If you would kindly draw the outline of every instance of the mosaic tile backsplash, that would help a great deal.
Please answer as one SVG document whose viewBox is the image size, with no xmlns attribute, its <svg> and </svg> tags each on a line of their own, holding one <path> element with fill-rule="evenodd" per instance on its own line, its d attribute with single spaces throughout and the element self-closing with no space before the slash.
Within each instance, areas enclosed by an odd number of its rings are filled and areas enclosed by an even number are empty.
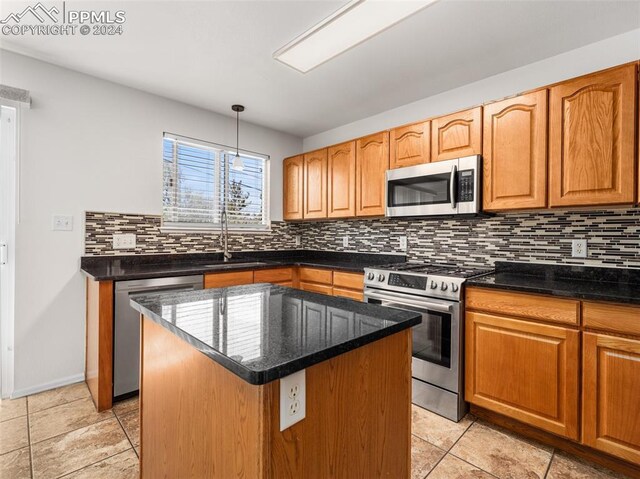
<svg viewBox="0 0 640 479">
<path fill-rule="evenodd" d="M 261 234 L 230 235 L 229 244 L 232 251 L 247 251 L 265 249 L 308 249 L 378 253 L 401 253 L 399 246 L 400 236 L 407 236 L 408 242 L 407 259 L 421 261 L 426 260 L 478 266 L 492 265 L 496 261 L 518 261 L 628 267 L 640 268 L 640 208 L 589 211 L 546 211 L 503 214 L 486 218 L 418 219 L 366 219 L 303 223 L 274 222 L 270 232 Z M 220 251 L 218 235 L 160 232 L 161 216 L 145 215 L 133 215 L 87 212 L 86 217 L 86 255 L 146 253 L 176 253 Z M 112 249 L 111 234 L 120 232 L 135 232 L 137 236 L 137 247 L 135 251 Z M 588 258 L 571 258 L 571 240 L 575 238 L 588 238 Z M 301 235 L 301 247 L 295 246 L 295 235 Z M 349 247 L 342 247 L 344 236 L 349 236 Z"/>
</svg>

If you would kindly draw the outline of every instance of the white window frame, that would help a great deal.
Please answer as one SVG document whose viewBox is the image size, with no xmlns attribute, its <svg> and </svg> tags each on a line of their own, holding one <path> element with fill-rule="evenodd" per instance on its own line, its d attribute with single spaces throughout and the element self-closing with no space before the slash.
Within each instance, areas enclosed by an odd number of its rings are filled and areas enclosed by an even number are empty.
<svg viewBox="0 0 640 479">
<path fill-rule="evenodd" d="M 229 224 L 228 231 L 234 233 L 260 234 L 270 232 L 271 228 L 270 205 L 270 177 L 271 165 L 270 156 L 265 154 L 243 149 L 239 149 L 239 153 L 245 157 L 255 158 L 264 160 L 265 164 L 263 176 L 263 216 L 265 224 L 264 227 L 256 227 L 253 225 L 244 226 Z M 174 222 L 166 223 L 164 217 L 164 210 L 163 208 L 162 219 L 161 232 L 171 233 L 186 232 L 219 233 L 221 228 L 221 224 L 207 224 L 203 223 L 199 224 Z M 224 151 L 235 155 L 236 148 L 225 145 L 168 132 L 163 132 L 162 142 L 166 138 L 172 139 L 184 143 L 191 144 L 196 147 L 206 147 Z M 221 172 L 216 167 L 215 176 L 215 182 L 214 186 L 217 190 L 220 184 L 219 177 Z M 218 194 L 214 194 L 214 198 L 218 198 Z"/>
</svg>

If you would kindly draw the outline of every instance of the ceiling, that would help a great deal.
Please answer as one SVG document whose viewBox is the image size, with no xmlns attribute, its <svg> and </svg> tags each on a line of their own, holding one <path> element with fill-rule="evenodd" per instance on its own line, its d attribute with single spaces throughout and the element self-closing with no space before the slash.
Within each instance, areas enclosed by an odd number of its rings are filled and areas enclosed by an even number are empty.
<svg viewBox="0 0 640 479">
<path fill-rule="evenodd" d="M 123 35 L 114 37 L 84 36 L 12 37 L 11 42 L 1 41 L 0 46 L 72 69 L 231 116 L 231 104 L 240 102 L 246 106 L 244 120 L 305 137 L 444 91 L 640 27 L 640 1 L 477 1 L 441 0 L 366 42 L 306 74 L 302 74 L 272 59 L 272 53 L 346 2 L 320 1 L 146 1 L 67 2 L 67 8 L 80 4 L 82 9 L 123 9 L 126 13 Z M 0 10 L 3 18 L 12 11 L 20 11 L 30 3 L 3 1 Z"/>
</svg>

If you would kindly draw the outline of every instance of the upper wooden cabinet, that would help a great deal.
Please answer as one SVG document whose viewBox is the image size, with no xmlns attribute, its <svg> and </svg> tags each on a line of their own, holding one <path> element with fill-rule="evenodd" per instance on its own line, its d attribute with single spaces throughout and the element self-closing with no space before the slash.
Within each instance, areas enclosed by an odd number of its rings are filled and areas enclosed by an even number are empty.
<svg viewBox="0 0 640 479">
<path fill-rule="evenodd" d="M 482 154 L 482 145 L 481 141 L 482 131 L 482 106 L 467 110 L 431 120 L 432 128 L 431 139 L 432 143 L 431 152 L 431 161 L 436 161 L 445 160 L 478 154 Z"/>
<path fill-rule="evenodd" d="M 640 463 L 640 407 L 638 399 L 640 395 L 640 341 L 599 334 L 585 333 L 583 343 L 583 435 L 582 442 L 587 445 L 635 463 Z"/>
<path fill-rule="evenodd" d="M 304 154 L 304 218 L 308 219 L 327 218 L 327 148 Z"/>
<path fill-rule="evenodd" d="M 389 166 L 389 132 L 384 132 L 357 139 L 356 150 L 356 216 L 379 216 L 385 214 L 385 173 Z"/>
<path fill-rule="evenodd" d="M 283 161 L 283 218 L 286 220 L 295 220 L 303 218 L 303 155 L 299 155 L 294 157 L 288 158 Z"/>
<path fill-rule="evenodd" d="M 546 207 L 547 121 L 547 89 L 489 104 L 484 107 L 483 130 L 484 191 L 483 198 L 483 209 L 488 210 L 509 210 L 529 208 L 542 208 Z"/>
<path fill-rule="evenodd" d="M 431 152 L 431 144 L 430 135 L 431 121 L 422 122 L 396 128 L 390 131 L 390 168 L 392 169 L 416 165 L 430 162 Z"/>
<path fill-rule="evenodd" d="M 549 143 L 549 206 L 565 206 L 623 204 L 635 202 L 636 160 L 635 151 L 636 129 L 636 64 L 632 64 L 571 80 L 550 88 Z"/>
<path fill-rule="evenodd" d="M 328 149 L 328 216 L 330 218 L 355 216 L 355 210 L 356 166 L 355 155 L 356 141 L 351 141 L 339 145 L 333 146 Z"/>
<path fill-rule="evenodd" d="M 580 333 L 576 330 L 514 319 L 502 316 L 466 311 L 466 400 L 474 404 L 527 423 L 558 435 L 578 440 L 579 374 Z"/>
</svg>

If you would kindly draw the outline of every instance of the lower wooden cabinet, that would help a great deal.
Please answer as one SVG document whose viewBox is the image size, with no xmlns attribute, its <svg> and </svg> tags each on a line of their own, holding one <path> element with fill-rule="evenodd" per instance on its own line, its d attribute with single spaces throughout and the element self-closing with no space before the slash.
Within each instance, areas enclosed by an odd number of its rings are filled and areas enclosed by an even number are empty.
<svg viewBox="0 0 640 479">
<path fill-rule="evenodd" d="M 224 287 L 247 284 L 250 284 L 254 282 L 254 271 L 248 270 L 250 271 L 239 271 L 205 274 L 204 281 L 204 288 L 217 288 Z"/>
<path fill-rule="evenodd" d="M 306 291 L 314 292 L 327 295 L 332 295 L 332 286 L 328 285 L 313 283 L 303 282 L 305 281 L 300 281 L 299 285 L 299 289 Z"/>
<path fill-rule="evenodd" d="M 582 440 L 584 444 L 635 463 L 640 463 L 640 340 L 622 338 L 601 334 L 585 333 L 583 341 L 583 427 Z"/>
<path fill-rule="evenodd" d="M 473 312 L 466 312 L 466 400 L 474 404 L 567 438 L 579 440 L 579 374 L 580 334 L 577 330 L 509 318 L 503 316 Z"/>
</svg>

